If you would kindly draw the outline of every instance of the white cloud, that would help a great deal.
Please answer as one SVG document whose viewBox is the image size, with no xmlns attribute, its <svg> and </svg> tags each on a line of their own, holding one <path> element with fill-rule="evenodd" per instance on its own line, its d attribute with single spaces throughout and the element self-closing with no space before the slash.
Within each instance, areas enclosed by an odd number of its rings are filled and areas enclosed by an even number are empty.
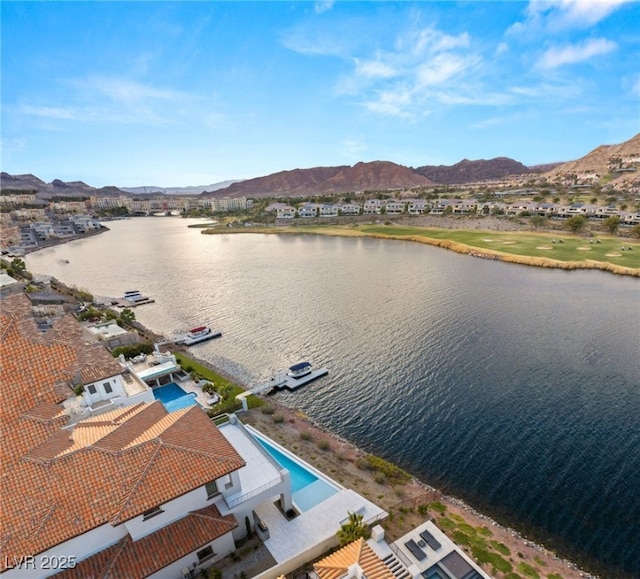
<svg viewBox="0 0 640 579">
<path fill-rule="evenodd" d="M 129 103 L 149 101 L 177 101 L 183 99 L 188 96 L 186 93 L 169 89 L 159 88 L 133 80 L 124 78 L 97 75 L 93 75 L 82 79 L 76 79 L 69 81 L 69 83 L 85 91 L 105 96 L 114 101 L 122 103 Z"/>
<path fill-rule="evenodd" d="M 471 55 L 465 57 L 453 54 L 446 53 L 437 55 L 428 62 L 418 67 L 417 72 L 417 85 L 420 87 L 430 87 L 436 85 L 441 85 L 449 82 L 469 71 L 479 61 L 478 57 Z"/>
<path fill-rule="evenodd" d="M 582 29 L 591 27 L 603 20 L 626 3 L 633 2 L 637 0 L 531 0 L 526 10 L 526 20 L 516 23 L 508 30 L 515 35 L 534 32 L 540 30 L 553 33 L 569 29 Z"/>
<path fill-rule="evenodd" d="M 357 76 L 372 78 L 390 78 L 396 75 L 397 71 L 391 64 L 383 62 L 379 60 L 365 60 L 355 59 L 356 67 L 355 72 Z"/>
<path fill-rule="evenodd" d="M 314 5 L 314 9 L 317 14 L 320 14 L 324 12 L 328 11 L 332 9 L 334 4 L 333 0 L 324 0 L 322 1 L 317 1 Z"/>
<path fill-rule="evenodd" d="M 568 45 L 561 47 L 554 47 L 547 50 L 538 61 L 536 67 L 543 69 L 554 69 L 566 65 L 587 61 L 594 57 L 609 53 L 617 49 L 617 43 L 603 38 L 598 39 L 591 39 L 578 44 Z"/>
</svg>

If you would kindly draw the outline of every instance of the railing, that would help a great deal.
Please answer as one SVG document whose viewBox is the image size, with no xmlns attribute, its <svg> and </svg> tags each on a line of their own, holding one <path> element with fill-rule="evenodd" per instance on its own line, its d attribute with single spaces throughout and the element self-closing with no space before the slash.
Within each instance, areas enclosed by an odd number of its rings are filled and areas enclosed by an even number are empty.
<svg viewBox="0 0 640 579">
<path fill-rule="evenodd" d="M 409 568 L 412 564 L 408 559 L 400 550 L 395 544 L 396 543 L 393 543 L 389 545 L 389 546 L 391 550 L 405 566 L 407 568 Z"/>
<path fill-rule="evenodd" d="M 282 478 L 277 478 L 279 479 L 274 479 L 250 491 L 239 496 L 234 496 L 229 498 L 225 498 L 228 507 L 231 509 L 239 504 L 248 500 L 252 498 L 273 487 L 282 482 Z"/>
</svg>

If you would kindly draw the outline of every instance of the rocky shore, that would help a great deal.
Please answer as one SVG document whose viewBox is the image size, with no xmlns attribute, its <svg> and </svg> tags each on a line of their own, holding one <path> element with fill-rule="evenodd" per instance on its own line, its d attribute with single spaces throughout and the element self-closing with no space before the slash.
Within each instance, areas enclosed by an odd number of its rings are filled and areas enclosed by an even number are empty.
<svg viewBox="0 0 640 579">
<path fill-rule="evenodd" d="M 279 403 L 276 396 L 265 397 L 265 405 L 239 414 L 241 420 L 259 430 L 344 486 L 352 489 L 385 509 L 390 515 L 383 523 L 388 541 L 395 541 L 428 518 L 434 519 L 455 541 L 457 533 L 444 524 L 453 520 L 462 528 L 484 529 L 482 534 L 490 537 L 490 542 L 501 546 L 500 554 L 514 567 L 512 572 L 500 572 L 490 562 L 480 565 L 496 579 L 511 579 L 533 577 L 553 579 L 598 579 L 596 575 L 586 572 L 570 561 L 558 556 L 554 551 L 531 540 L 514 530 L 477 511 L 463 501 L 412 477 L 401 483 L 391 483 L 374 471 L 363 466 L 366 452 L 318 424 L 297 409 Z M 235 378 L 219 370 L 205 360 L 196 360 L 226 379 L 243 387 Z M 475 559 L 471 547 L 462 547 Z"/>
<path fill-rule="evenodd" d="M 391 485 L 378 477 L 375 472 L 362 468 L 360 458 L 367 454 L 347 441 L 326 430 L 298 411 L 287 407 L 270 398 L 267 403 L 269 410 L 255 409 L 241 415 L 242 421 L 253 426 L 347 487 L 353 489 L 385 509 L 390 516 L 383 524 L 389 542 L 397 539 L 428 518 L 433 518 L 438 525 L 439 519 L 446 518 L 463 521 L 462 525 L 489 529 L 491 540 L 506 546 L 505 559 L 512 563 L 515 574 L 497 572 L 489 562 L 481 565 L 487 572 L 498 579 L 530 576 L 571 579 L 585 578 L 596 579 L 596 577 L 580 569 L 573 563 L 558 556 L 552 551 L 528 539 L 513 529 L 501 525 L 489 517 L 478 512 L 461 500 L 446 494 L 416 479 L 412 479 L 405 484 Z M 533 569 L 537 575 L 521 573 L 517 570 L 521 564 Z M 439 506 L 425 510 L 421 505 L 442 504 L 445 510 L 441 512 Z M 465 548 L 472 557 L 471 549 Z"/>
</svg>

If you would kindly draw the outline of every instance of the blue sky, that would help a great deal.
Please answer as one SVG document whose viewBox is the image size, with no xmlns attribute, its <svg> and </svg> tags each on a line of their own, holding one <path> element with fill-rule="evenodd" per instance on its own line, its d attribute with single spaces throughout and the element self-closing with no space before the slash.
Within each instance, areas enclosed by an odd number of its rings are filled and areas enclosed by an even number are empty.
<svg viewBox="0 0 640 579">
<path fill-rule="evenodd" d="M 44 180 L 82 180 L 93 186 L 184 186 L 255 177 L 289 169 L 352 164 L 361 161 L 386 160 L 409 166 L 453 164 L 461 160 L 509 156 L 527 165 L 576 159 L 599 145 L 623 142 L 640 131 L 640 3 L 618 0 L 602 2 L 566 0 L 523 2 L 284 2 L 4 2 L 0 3 L 2 35 L 2 170 L 13 174 L 32 173 Z"/>
</svg>

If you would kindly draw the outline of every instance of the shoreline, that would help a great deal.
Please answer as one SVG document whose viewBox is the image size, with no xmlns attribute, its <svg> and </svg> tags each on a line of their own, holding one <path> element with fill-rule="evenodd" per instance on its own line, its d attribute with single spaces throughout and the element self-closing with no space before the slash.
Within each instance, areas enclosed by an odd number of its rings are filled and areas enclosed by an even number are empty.
<svg viewBox="0 0 640 579">
<path fill-rule="evenodd" d="M 450 250 L 459 253 L 475 257 L 535 267 L 572 271 L 577 270 L 598 270 L 625 276 L 640 277 L 640 268 L 632 268 L 617 265 L 612 263 L 593 260 L 573 261 L 565 261 L 544 257 L 520 255 L 497 250 L 466 245 L 452 240 L 434 238 L 426 236 L 377 233 L 363 231 L 353 226 L 349 229 L 344 225 L 338 226 L 311 226 L 311 230 L 305 226 L 289 226 L 259 227 L 240 230 L 236 229 L 219 230 L 212 228 L 203 228 L 201 234 L 209 235 L 228 234 L 276 234 L 321 235 L 333 237 L 367 237 L 377 239 L 384 239 L 415 242 Z M 462 228 L 458 230 L 491 233 L 495 234 L 497 230 L 487 229 L 466 229 Z M 527 231 L 527 233 L 540 235 L 541 239 L 545 237 L 545 233 Z M 436 228 L 445 231 L 445 228 Z M 502 230 L 497 233 L 506 233 Z"/>
<path fill-rule="evenodd" d="M 549 548 L 528 539 L 519 532 L 476 510 L 461 499 L 447 494 L 424 482 L 414 478 L 404 491 L 406 496 L 399 496 L 398 489 L 377 485 L 376 481 L 366 483 L 373 485 L 377 492 L 367 497 L 378 503 L 377 495 L 391 494 L 392 505 L 408 503 L 415 509 L 417 500 L 426 493 L 437 493 L 438 499 L 445 503 L 451 511 L 465 518 L 469 517 L 476 525 L 481 524 L 488 525 L 497 532 L 494 536 L 500 536 L 500 541 L 506 545 L 511 545 L 515 562 L 532 562 L 536 556 L 545 560 L 544 570 L 550 573 L 557 573 L 565 579 L 583 577 L 596 579 L 597 575 L 590 574 L 581 569 L 573 561 L 556 556 Z M 330 439 L 332 447 L 349 448 L 356 457 L 367 454 L 350 442 L 345 440 L 306 417 L 301 416 L 293 409 L 286 406 L 274 399 L 267 399 L 267 403 L 277 408 L 286 418 L 283 425 L 274 425 L 277 442 L 284 443 L 279 437 L 278 432 L 287 438 L 290 450 L 299 455 L 301 449 L 296 447 L 308 445 L 301 442 L 301 433 L 311 429 L 319 436 Z M 236 377 L 216 367 L 209 362 L 192 355 L 188 352 L 189 356 L 246 390 L 246 385 Z M 259 416 L 260 408 L 241 414 L 241 419 L 245 421 L 244 417 L 254 416 L 247 423 L 251 424 L 255 417 Z M 153 339 L 158 336 L 138 323 L 137 327 Z M 374 476 L 369 473 L 359 472 L 358 480 Z M 311 454 L 324 455 L 313 445 Z M 332 469 L 320 468 L 333 477 Z M 515 552 L 524 554 L 524 558 L 516 558 Z M 361 492 L 359 485 L 351 487 L 357 492 Z M 337 461 L 336 468 L 343 466 L 342 461 Z M 547 577 L 549 573 L 543 573 L 540 577 Z M 401 517 L 410 515 L 401 512 Z M 504 575 L 493 574 L 498 578 Z M 253 231 L 241 231 L 249 234 Z M 272 418 L 267 417 L 267 424 Z M 401 505 L 400 509 L 409 508 Z M 390 500 L 385 496 L 384 501 Z M 68 239 L 60 242 L 72 241 Z M 302 456 L 305 460 L 312 461 Z"/>
<path fill-rule="evenodd" d="M 384 508 L 391 515 L 383 522 L 389 542 L 394 541 L 428 518 L 432 518 L 438 525 L 438 517 L 446 516 L 431 509 L 426 514 L 421 509 L 425 503 L 438 502 L 445 506 L 447 516 L 460 518 L 463 524 L 489 529 L 493 540 L 507 547 L 511 554 L 509 558 L 513 565 L 526 564 L 537 570 L 540 577 L 548 577 L 568 579 L 599 579 L 598 575 L 586 571 L 570 560 L 557 555 L 550 547 L 528 538 L 521 532 L 476 509 L 460 498 L 445 492 L 412 475 L 410 482 L 393 485 L 377 482 L 375 473 L 358 467 L 358 459 L 371 455 L 352 442 L 341 437 L 303 413 L 282 403 L 273 397 L 261 396 L 267 407 L 271 407 L 274 412 L 263 413 L 262 407 L 238 412 L 241 420 L 257 429 L 348 488 L 352 489 Z M 189 357 L 246 390 L 248 386 L 235 377 L 197 356 L 189 355 Z M 483 569 L 498 579 L 509 576 L 493 570 L 491 564 L 484 564 Z M 465 548 L 465 552 L 476 560 L 470 549 Z M 454 540 L 452 533 L 445 531 Z"/>
</svg>

